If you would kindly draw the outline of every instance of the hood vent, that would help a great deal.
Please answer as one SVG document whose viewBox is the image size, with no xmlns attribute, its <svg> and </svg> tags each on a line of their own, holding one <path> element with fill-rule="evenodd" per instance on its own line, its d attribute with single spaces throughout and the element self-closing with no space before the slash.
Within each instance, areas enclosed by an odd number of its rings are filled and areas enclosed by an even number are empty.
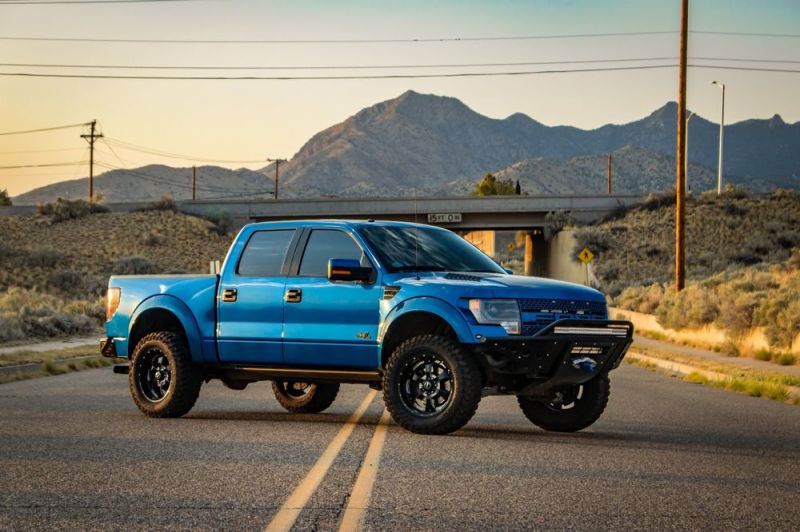
<svg viewBox="0 0 800 532">
<path fill-rule="evenodd" d="M 483 278 L 475 275 L 471 275 L 466 273 L 448 273 L 445 275 L 445 279 L 451 280 L 479 282 L 483 280 Z"/>
</svg>

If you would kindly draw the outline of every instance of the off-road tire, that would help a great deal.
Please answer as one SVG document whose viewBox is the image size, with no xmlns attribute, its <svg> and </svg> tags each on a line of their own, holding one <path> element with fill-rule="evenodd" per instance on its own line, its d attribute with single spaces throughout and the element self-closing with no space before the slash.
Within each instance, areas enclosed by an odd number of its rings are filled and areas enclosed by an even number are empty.
<svg viewBox="0 0 800 532">
<path fill-rule="evenodd" d="M 327 409 L 336 399 L 340 387 L 339 383 L 317 382 L 319 383 L 308 383 L 308 392 L 300 396 L 294 396 L 287 392 L 286 386 L 291 381 L 273 381 L 272 387 L 275 397 L 281 405 L 288 411 L 294 413 L 319 413 Z"/>
<path fill-rule="evenodd" d="M 544 430 L 560 432 L 575 432 L 588 427 L 598 420 L 607 405 L 610 394 L 610 381 L 608 375 L 604 373 L 583 384 L 583 392 L 580 398 L 575 400 L 574 405 L 568 409 L 559 409 L 547 403 L 519 396 L 518 400 L 520 407 L 527 418 L 533 423 Z"/>
<path fill-rule="evenodd" d="M 192 363 L 191 356 L 184 340 L 179 334 L 171 332 L 155 332 L 147 335 L 138 342 L 131 358 L 129 373 L 129 384 L 132 397 L 137 407 L 148 417 L 163 418 L 179 417 L 189 412 L 197 400 L 202 383 L 202 375 L 200 369 Z M 168 367 L 170 375 L 169 385 L 163 398 L 154 401 L 145 391 L 147 384 L 147 367 L 155 353 L 163 355 Z"/>
<path fill-rule="evenodd" d="M 436 335 L 423 335 L 406 340 L 391 353 L 385 368 L 383 379 L 383 392 L 385 404 L 395 422 L 413 433 L 440 435 L 450 433 L 463 427 L 472 417 L 476 411 L 481 398 L 482 376 L 478 363 L 464 349 L 451 339 Z M 408 406 L 403 398 L 403 385 L 401 374 L 406 366 L 417 358 L 427 354 L 433 355 L 445 363 L 452 375 L 452 380 L 449 401 L 442 411 L 425 417 Z"/>
</svg>

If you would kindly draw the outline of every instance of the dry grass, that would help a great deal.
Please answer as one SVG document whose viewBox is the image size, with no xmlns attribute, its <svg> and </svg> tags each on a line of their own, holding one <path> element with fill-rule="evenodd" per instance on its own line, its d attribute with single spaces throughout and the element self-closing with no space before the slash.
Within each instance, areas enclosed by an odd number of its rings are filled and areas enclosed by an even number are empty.
<svg viewBox="0 0 800 532">
<path fill-rule="evenodd" d="M 20 351 L 5 355 L 0 358 L 0 368 L 7 368 L 0 372 L 0 384 L 11 382 L 67 373 L 87 369 L 110 366 L 114 363 L 113 359 L 103 357 L 98 354 L 98 348 L 94 346 L 81 346 L 44 352 Z M 11 369 L 11 367 L 25 364 L 39 364 L 39 368 L 35 369 L 26 368 L 17 370 Z"/>
<path fill-rule="evenodd" d="M 153 273 L 206 273 L 209 261 L 224 258 L 232 236 L 218 234 L 218 227 L 208 221 L 168 210 L 157 210 L 134 213 L 97 213 L 53 223 L 47 216 L 0 217 L 0 342 L 16 339 L 74 334 L 98 327 L 103 322 L 103 297 L 109 275 L 116 271 L 129 271 L 133 266 L 142 267 Z M 92 324 L 86 325 L 84 318 L 90 319 Z"/>
</svg>

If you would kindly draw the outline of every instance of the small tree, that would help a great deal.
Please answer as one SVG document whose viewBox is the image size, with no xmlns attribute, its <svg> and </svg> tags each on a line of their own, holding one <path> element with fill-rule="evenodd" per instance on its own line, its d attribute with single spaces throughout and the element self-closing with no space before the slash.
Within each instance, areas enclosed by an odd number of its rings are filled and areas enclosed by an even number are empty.
<svg viewBox="0 0 800 532">
<path fill-rule="evenodd" d="M 516 181 L 515 190 L 515 194 L 517 195 L 521 195 L 522 193 L 520 184 L 519 180 Z"/>
<path fill-rule="evenodd" d="M 10 198 L 6 189 L 2 189 L 4 190 L 0 190 L 0 206 L 12 206 L 13 204 Z"/>
<path fill-rule="evenodd" d="M 507 195 L 514 195 L 514 183 L 510 180 L 498 180 L 492 173 L 487 173 L 481 181 L 476 186 L 471 195 L 480 196 Z"/>
</svg>

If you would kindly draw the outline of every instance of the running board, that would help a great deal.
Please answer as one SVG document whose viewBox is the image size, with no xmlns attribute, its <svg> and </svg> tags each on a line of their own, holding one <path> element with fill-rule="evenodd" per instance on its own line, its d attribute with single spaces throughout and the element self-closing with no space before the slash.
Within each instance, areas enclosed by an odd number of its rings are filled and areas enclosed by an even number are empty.
<svg viewBox="0 0 800 532">
<path fill-rule="evenodd" d="M 280 379 L 302 381 L 324 381 L 348 383 L 377 383 L 383 381 L 380 371 L 348 370 L 309 368 L 295 368 L 248 366 L 227 366 L 222 368 L 230 375 L 253 379 L 254 376 L 260 380 L 275 380 Z"/>
</svg>

